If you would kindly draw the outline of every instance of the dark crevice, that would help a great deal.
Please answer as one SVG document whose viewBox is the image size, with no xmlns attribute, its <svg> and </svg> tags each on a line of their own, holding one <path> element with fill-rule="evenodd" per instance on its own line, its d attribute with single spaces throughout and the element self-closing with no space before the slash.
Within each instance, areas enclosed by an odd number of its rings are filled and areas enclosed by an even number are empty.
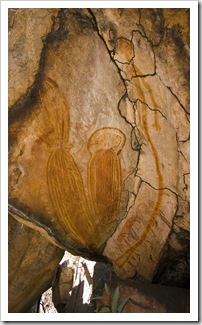
<svg viewBox="0 0 202 325">
<path fill-rule="evenodd" d="M 149 74 L 136 74 L 136 75 L 131 77 L 131 79 L 127 79 L 125 80 L 131 82 L 133 79 L 140 78 L 152 77 L 156 75 L 156 72 Z"/>
<path fill-rule="evenodd" d="M 177 143 L 187 143 L 185 142 L 190 141 L 190 132 L 188 138 L 184 140 L 179 140 L 178 134 L 176 132 L 176 137 Z"/>
<path fill-rule="evenodd" d="M 134 32 L 138 32 L 142 37 L 146 38 L 148 42 L 149 42 L 148 38 L 143 35 L 142 34 L 139 30 L 133 30 L 131 40 L 129 40 L 126 38 L 122 37 L 118 37 L 117 40 L 120 39 L 124 39 L 130 42 L 131 42 L 131 46 L 133 50 L 133 55 L 131 59 L 127 62 L 122 62 L 117 59 L 114 59 L 114 62 L 117 63 L 125 65 L 129 65 L 134 62 L 133 61 L 135 58 L 135 50 L 133 42 L 133 38 Z M 132 76 L 131 79 L 129 79 L 125 78 L 125 83 L 126 81 L 130 82 L 135 78 L 144 78 L 150 76 L 155 76 L 156 74 L 156 59 L 155 52 L 154 52 L 152 47 L 151 47 L 154 57 L 154 72 L 150 74 L 140 74 L 136 73 L 135 65 L 133 63 L 133 67 L 135 72 L 135 76 Z"/>
<path fill-rule="evenodd" d="M 172 87 L 167 86 L 163 81 L 159 75 L 157 74 L 158 77 L 162 83 L 171 93 L 176 99 L 180 106 L 184 111 L 186 113 L 186 117 L 189 122 L 187 115 L 190 116 L 190 114 L 183 105 L 180 101 L 180 100 L 176 94 L 175 94 L 171 88 Z"/>
<path fill-rule="evenodd" d="M 183 198 L 177 193 L 171 189 L 166 187 L 158 188 L 155 187 L 148 182 L 142 179 L 140 175 L 139 177 L 138 173 L 136 176 L 138 176 L 141 180 L 142 182 L 148 185 L 152 188 L 157 191 L 161 191 L 166 190 L 170 192 L 181 199 L 185 202 L 187 202 L 187 200 Z"/>
<path fill-rule="evenodd" d="M 54 235 L 51 229 L 51 222 L 48 226 L 48 222 L 41 224 L 40 220 L 36 220 L 36 214 L 33 214 L 27 206 L 23 205 L 19 206 L 19 203 L 16 202 L 16 200 L 11 200 L 13 201 L 8 203 L 8 210 L 11 216 L 15 217 L 23 221 L 23 219 L 25 223 L 33 224 L 33 229 L 37 229 L 35 228 L 41 229 L 56 243 L 57 241 L 58 245 L 56 245 L 62 249 L 67 250 L 74 255 L 82 256 L 85 258 L 90 259 L 96 261 L 101 261 L 107 263 L 109 263 L 108 259 L 104 256 L 100 254 L 92 247 L 87 248 L 79 246 L 80 247 L 76 246 L 73 242 L 71 244 L 68 242 L 62 240 L 60 234 L 58 234 L 54 232 Z M 42 217 L 44 216 L 40 215 L 40 219 L 44 218 Z"/>
<path fill-rule="evenodd" d="M 182 151 L 178 149 L 177 151 L 181 154 L 185 161 L 188 163 L 186 158 L 182 152 Z"/>
<path fill-rule="evenodd" d="M 189 232 L 179 227 L 178 227 L 180 231 L 175 232 L 175 221 L 180 217 L 176 215 L 179 208 L 179 198 L 180 197 L 176 196 L 177 201 L 176 210 L 174 217 L 172 220 L 172 226 L 169 234 L 163 249 L 157 265 L 155 271 L 152 283 L 168 286 L 172 286 L 186 288 L 190 288 L 190 278 L 189 255 L 190 255 L 189 248 L 190 245 Z M 173 239 L 177 240 L 178 244 L 182 247 L 176 251 L 172 246 Z"/>
<path fill-rule="evenodd" d="M 190 114 L 183 105 L 180 101 L 180 100 L 176 94 L 175 94 L 171 88 L 172 87 L 167 86 L 168 89 L 177 100 L 179 104 L 188 116 L 190 115 Z"/>
<path fill-rule="evenodd" d="M 128 192 L 134 196 L 134 203 L 130 205 L 130 206 L 129 208 L 127 204 L 127 216 L 134 205 L 135 203 L 136 195 L 132 192 Z M 128 199 L 128 203 L 129 205 L 129 201 Z"/>
<path fill-rule="evenodd" d="M 125 121 L 125 122 L 129 124 L 132 128 L 133 130 L 134 127 L 126 118 L 122 113 L 120 107 L 120 105 L 123 99 L 124 101 L 127 97 L 128 98 L 127 92 L 125 92 L 119 101 L 117 107 L 120 115 Z"/>
<path fill-rule="evenodd" d="M 103 43 L 104 43 L 108 53 L 111 60 L 115 65 L 117 69 L 119 75 L 123 83 L 125 89 L 125 93 L 122 96 L 118 103 L 118 110 L 121 116 L 125 121 L 127 123 L 132 127 L 132 132 L 134 128 L 134 127 L 123 115 L 120 110 L 120 104 L 123 99 L 128 98 L 129 101 L 134 104 L 134 102 L 130 100 L 130 99 L 127 93 L 127 87 L 125 81 L 126 80 L 122 77 L 121 70 L 117 65 L 112 55 L 112 51 L 109 50 L 105 40 L 103 36 L 100 34 L 96 19 L 96 18 L 92 10 L 90 9 L 88 9 L 90 14 L 91 14 L 94 22 L 94 26 L 96 30 L 98 35 L 101 39 Z M 139 151 L 138 160 L 136 166 L 136 171 L 139 162 L 140 150 L 141 146 L 140 148 L 136 149 L 136 151 Z M 132 141 L 132 136 L 131 138 L 131 143 Z"/>
<path fill-rule="evenodd" d="M 110 58 L 110 61 L 114 63 L 120 77 L 126 90 L 127 93 L 127 89 L 125 84 L 125 80 L 122 75 L 121 73 L 121 69 L 118 66 L 115 61 L 115 59 L 114 59 L 112 54 L 113 50 L 112 51 L 110 50 L 109 49 L 104 38 L 100 33 L 99 28 L 97 24 L 96 18 L 92 10 L 90 9 L 88 9 L 90 14 L 92 15 L 93 23 L 94 21 L 94 26 L 96 30 L 98 35 L 104 44 L 106 48 Z"/>
<path fill-rule="evenodd" d="M 132 33 L 131 41 L 133 46 L 133 50 L 134 48 L 133 41 L 134 33 L 139 33 L 142 37 L 146 39 L 149 44 L 151 45 L 151 49 L 153 53 L 154 59 L 154 73 L 152 74 L 148 74 L 144 76 L 148 76 L 152 75 L 150 76 L 156 75 L 156 57 L 155 52 L 153 48 L 153 46 L 151 42 L 147 36 L 142 34 L 139 30 L 133 30 Z M 136 75 L 136 77 L 141 77 L 144 75 Z M 135 51 L 133 51 L 134 53 L 134 58 L 135 56 Z"/>
<path fill-rule="evenodd" d="M 180 140 L 177 142 L 181 143 L 185 143 L 189 141 L 190 141 L 190 134 L 189 137 L 186 139 L 184 140 Z"/>
<path fill-rule="evenodd" d="M 188 189 L 188 184 L 186 182 L 186 176 L 190 175 L 190 173 L 184 173 L 183 175 L 184 185 L 185 185 L 183 189 L 183 190 L 185 193 L 185 195 Z"/>
<path fill-rule="evenodd" d="M 149 106 L 149 105 L 138 98 L 136 101 L 136 102 L 140 101 L 139 102 L 147 106 L 149 109 L 150 110 L 154 112 L 156 112 L 160 113 L 162 117 L 163 117 L 167 120 L 166 116 L 161 112 L 160 108 L 158 109 L 154 109 Z"/>
</svg>

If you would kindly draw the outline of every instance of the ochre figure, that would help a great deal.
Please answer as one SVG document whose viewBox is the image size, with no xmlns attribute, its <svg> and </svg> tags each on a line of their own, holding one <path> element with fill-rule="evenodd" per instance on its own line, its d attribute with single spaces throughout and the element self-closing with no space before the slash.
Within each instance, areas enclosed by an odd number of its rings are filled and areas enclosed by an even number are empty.
<svg viewBox="0 0 202 325">
<path fill-rule="evenodd" d="M 88 150 L 92 154 L 88 165 L 88 188 L 90 203 L 87 199 L 83 183 L 81 174 L 70 152 L 71 146 L 69 142 L 69 109 L 66 101 L 64 97 L 56 83 L 50 79 L 46 79 L 44 85 L 41 97 L 41 108 L 43 113 L 42 126 L 40 137 L 44 142 L 50 152 L 50 156 L 47 165 L 47 184 L 50 197 L 57 221 L 60 225 L 68 234 L 71 238 L 83 246 L 92 249 L 99 249 L 103 243 L 99 230 L 99 226 L 109 222 L 111 217 L 119 210 L 122 184 L 121 173 L 121 167 L 118 155 L 125 143 L 125 136 L 120 130 L 108 127 L 95 131 L 88 141 Z"/>
<path fill-rule="evenodd" d="M 135 242 L 125 251 L 116 259 L 116 264 L 122 267 L 134 254 L 136 250 L 145 240 L 151 228 L 159 210 L 161 205 L 164 185 L 164 181 L 162 173 L 160 168 L 160 164 L 157 150 L 152 141 L 149 130 L 148 125 L 148 111 L 149 109 L 146 103 L 146 100 L 144 92 L 142 89 L 141 82 L 143 83 L 144 87 L 148 90 L 149 96 L 154 106 L 155 110 L 155 121 L 153 126 L 158 132 L 160 129 L 158 118 L 157 105 L 153 96 L 152 91 L 150 87 L 145 78 L 137 78 L 137 87 L 138 91 L 137 97 L 141 100 L 142 104 L 142 111 L 138 110 L 138 114 L 145 137 L 152 151 L 154 157 L 156 170 L 156 174 L 158 178 L 158 189 L 163 189 L 157 191 L 157 196 L 156 201 L 154 205 L 151 210 L 149 217 L 148 215 L 148 220 L 147 224 L 139 239 Z M 142 74 L 140 70 L 135 66 L 135 71 L 136 69 L 137 74 Z"/>
<path fill-rule="evenodd" d="M 47 165 L 47 183 L 50 197 L 55 214 L 58 222 L 69 234 L 71 238 L 84 246 L 96 246 L 97 242 L 99 239 L 96 229 L 90 214 L 84 189 L 83 183 L 80 172 L 70 152 L 71 146 L 69 143 L 69 109 L 66 101 L 63 95 L 60 91 L 56 83 L 50 79 L 44 81 L 43 95 L 41 102 L 41 106 L 44 113 L 43 116 L 43 126 L 46 130 L 41 137 L 48 146 L 48 150 L 50 150 L 50 156 Z"/>
<path fill-rule="evenodd" d="M 88 189 L 89 191 L 91 208 L 97 224 L 107 223 L 112 217 L 119 209 L 122 189 L 121 168 L 120 161 L 118 154 L 122 149 L 125 143 L 125 135 L 119 130 L 115 128 L 102 128 L 102 129 L 95 131 L 88 142 L 88 148 L 92 155 L 88 167 Z"/>
</svg>

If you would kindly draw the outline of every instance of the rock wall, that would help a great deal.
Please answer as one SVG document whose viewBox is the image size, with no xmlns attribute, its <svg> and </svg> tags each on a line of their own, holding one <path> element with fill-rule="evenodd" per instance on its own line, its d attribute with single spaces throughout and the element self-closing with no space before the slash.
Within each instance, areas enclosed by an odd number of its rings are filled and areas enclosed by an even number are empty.
<svg viewBox="0 0 202 325">
<path fill-rule="evenodd" d="M 8 246 L 8 312 L 27 312 L 43 293 L 46 290 L 50 287 L 56 275 L 57 267 L 64 253 L 61 249 L 47 241 L 40 233 L 22 224 L 9 215 L 9 231 L 8 235 L 9 239 Z"/>
<path fill-rule="evenodd" d="M 53 244 L 74 254 L 93 259 L 105 259 L 112 263 L 117 274 L 123 278 L 135 277 L 148 282 L 152 281 L 172 284 L 172 278 L 178 275 L 178 284 L 184 286 L 189 276 L 189 90 L 189 9 L 10 9 L 9 18 L 9 211 L 21 222 L 38 231 Z M 174 272 L 170 268 L 171 264 L 176 266 Z"/>
</svg>

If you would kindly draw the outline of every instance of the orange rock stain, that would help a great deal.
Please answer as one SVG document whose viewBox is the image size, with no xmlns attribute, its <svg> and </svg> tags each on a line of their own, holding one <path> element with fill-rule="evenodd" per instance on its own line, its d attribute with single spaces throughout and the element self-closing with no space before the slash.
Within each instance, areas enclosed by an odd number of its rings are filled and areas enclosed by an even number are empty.
<svg viewBox="0 0 202 325">
<path fill-rule="evenodd" d="M 115 261 L 119 267 L 123 267 L 130 259 L 134 254 L 136 250 L 145 240 L 147 236 L 156 217 L 161 205 L 163 191 L 158 191 L 156 201 L 152 210 L 148 217 L 148 221 L 146 226 L 144 230 L 139 239 L 134 243 L 118 257 Z M 145 104 L 142 105 L 142 111 L 138 110 L 138 117 L 140 122 L 141 120 L 142 127 L 144 130 L 146 138 L 151 147 L 153 154 L 155 162 L 156 169 L 156 173 L 158 178 L 158 187 L 159 189 L 164 187 L 164 183 L 163 176 L 161 171 L 159 159 L 157 150 L 153 143 L 149 132 L 148 123 L 148 106 Z M 137 86 L 136 88 L 138 91 L 137 97 L 140 98 L 143 103 L 146 103 L 146 100 L 144 92 L 141 87 L 140 78 L 136 78 L 137 82 Z M 157 105 L 152 93 L 151 89 L 147 82 L 142 77 L 141 79 L 144 86 L 148 91 L 155 108 Z M 157 131 L 160 129 L 158 118 L 158 112 L 154 112 L 155 114 L 155 119 L 154 126 Z M 139 75 L 141 73 L 136 66 L 136 71 Z"/>
<path fill-rule="evenodd" d="M 122 38 L 121 38 L 117 40 L 118 49 L 121 54 L 125 57 L 126 61 L 130 61 L 133 55 L 133 49 L 131 45 L 131 42 L 129 40 Z"/>
<path fill-rule="evenodd" d="M 47 79 L 44 83 L 44 88 L 41 97 L 41 109 L 43 113 L 41 133 L 40 138 L 47 145 L 50 155 L 47 164 L 46 174 L 48 190 L 57 223 L 64 229 L 73 240 L 85 247 L 97 249 L 103 244 L 102 235 L 98 230 L 98 226 L 110 223 L 114 215 L 119 209 L 122 186 L 121 169 L 120 160 L 118 155 L 125 143 L 125 135 L 119 130 L 114 128 L 106 127 L 95 131 L 88 141 L 87 147 L 91 155 L 87 169 L 88 177 L 88 186 L 89 198 L 87 199 L 81 174 L 77 165 L 73 157 L 70 152 L 72 146 L 69 142 L 69 109 L 65 99 L 58 87 L 51 79 Z"/>
</svg>

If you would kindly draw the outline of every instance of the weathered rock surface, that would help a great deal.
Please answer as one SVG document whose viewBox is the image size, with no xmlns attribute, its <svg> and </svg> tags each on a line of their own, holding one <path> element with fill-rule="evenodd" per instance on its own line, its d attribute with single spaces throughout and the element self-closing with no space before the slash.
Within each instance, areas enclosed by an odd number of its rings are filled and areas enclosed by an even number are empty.
<svg viewBox="0 0 202 325">
<path fill-rule="evenodd" d="M 64 253 L 64 251 L 49 242 L 37 231 L 17 221 L 11 216 L 9 216 L 9 228 L 8 239 L 9 239 L 8 248 L 8 312 L 27 312 L 41 295 L 46 290 L 50 287 L 55 276 L 58 264 Z"/>
<path fill-rule="evenodd" d="M 69 10 L 66 14 L 66 20 L 63 24 L 65 38 L 60 40 L 59 36 L 48 40 L 46 46 L 47 51 L 41 85 L 38 91 L 38 98 L 30 108 L 26 106 L 15 111 L 11 112 L 10 135 L 10 183 L 9 194 L 10 208 L 14 207 L 15 213 L 19 210 L 24 211 L 25 216 L 19 212 L 19 216 L 32 223 L 34 227 L 43 228 L 60 246 L 77 253 L 87 254 L 92 257 L 94 253 L 101 251 L 103 246 L 114 231 L 117 225 L 124 216 L 127 204 L 127 192 L 123 191 L 123 181 L 132 172 L 138 155 L 130 146 L 131 128 L 120 115 L 117 107 L 123 91 L 123 86 L 115 67 L 113 63 L 109 61 L 109 57 L 105 47 L 94 28 L 88 12 Z M 80 57 L 76 56 L 79 48 L 82 53 Z M 58 36 L 63 32 L 59 29 Z"/>
<path fill-rule="evenodd" d="M 55 306 L 59 312 L 64 312 L 64 306 L 66 306 L 70 299 L 70 295 L 73 287 L 74 272 L 74 268 L 70 267 L 68 261 L 64 261 L 62 265 L 60 265 L 58 269 L 57 274 L 52 287 L 53 297 L 53 301 Z"/>
<path fill-rule="evenodd" d="M 132 280 L 123 280 L 117 277 L 110 269 L 110 268 L 102 263 L 96 263 L 93 275 L 93 297 L 104 297 L 101 299 L 95 299 L 95 310 L 99 310 L 105 306 L 109 306 L 111 313 L 114 308 L 114 312 L 133 313 L 190 313 L 189 289 L 175 288 L 167 286 L 161 286 L 153 284 L 145 284 Z M 116 291 L 116 299 L 114 297 Z M 117 289 L 119 290 L 117 295 Z M 106 288 L 106 283 L 107 285 L 107 291 Z M 113 307 L 117 306 L 117 308 Z"/>
<path fill-rule="evenodd" d="M 36 38 L 46 35 L 40 60 L 40 72 L 34 80 L 35 73 L 31 73 L 32 81 L 24 85 L 23 91 L 15 94 L 11 81 L 10 95 L 13 104 L 24 94 L 23 99 L 11 108 L 9 115 L 9 209 L 22 222 L 36 229 L 54 244 L 75 254 L 94 259 L 104 256 L 111 261 L 117 274 L 123 278 L 134 277 L 151 282 L 154 281 L 172 285 L 170 265 L 177 263 L 176 272 L 181 275 L 180 286 L 188 280 L 189 268 L 189 87 L 189 13 L 186 9 L 62 9 L 51 28 L 49 11 L 47 15 L 49 24 Z M 10 70 L 18 77 L 10 49 Z M 24 9 L 23 13 L 31 18 L 29 10 Z M 183 274 L 179 265 L 184 265 Z M 16 34 L 19 26 L 16 21 Z M 12 37 L 8 40 L 12 45 Z"/>
<path fill-rule="evenodd" d="M 56 278 L 53 284 L 53 301 L 59 313 L 63 312 L 68 313 L 102 312 L 104 307 L 106 312 L 143 313 L 189 313 L 190 309 L 189 296 L 189 289 L 175 288 L 167 286 L 161 286 L 153 284 L 143 284 L 133 280 L 123 280 L 116 276 L 112 271 L 109 265 L 87 261 L 82 258 L 74 258 L 69 255 L 68 260 L 59 266 Z"/>
<path fill-rule="evenodd" d="M 151 9 L 129 10 L 93 9 L 94 18 L 97 23 L 98 32 L 103 39 L 114 63 L 117 67 L 125 88 L 125 96 L 121 99 L 129 101 L 133 105 L 134 119 L 132 120 L 126 108 L 120 109 L 124 118 L 132 126 L 133 140 L 132 145 L 134 149 L 139 151 L 138 164 L 125 183 L 125 188 L 129 193 L 128 213 L 108 242 L 104 252 L 113 262 L 117 273 L 124 277 L 130 277 L 138 274 L 149 280 L 153 278 L 160 257 L 170 234 L 169 246 L 173 245 L 174 241 L 178 243 L 178 252 L 184 250 L 186 257 L 189 253 L 189 241 L 181 245 L 180 236 L 187 228 L 189 221 L 189 115 L 189 65 L 185 63 L 189 61 L 189 11 L 182 9 L 175 9 L 177 21 L 171 18 L 171 10 Z M 181 228 L 172 227 L 172 222 L 179 222 L 178 216 L 181 209 L 184 213 Z"/>
<path fill-rule="evenodd" d="M 93 285 L 93 277 L 95 262 L 87 260 L 81 257 L 75 257 L 70 254 L 66 252 L 65 257 L 67 258 L 58 268 L 57 274 L 52 286 L 53 302 L 56 308 L 59 313 L 81 313 L 94 312 L 94 305 L 92 301 Z"/>
<path fill-rule="evenodd" d="M 9 80 L 8 102 L 9 107 L 11 107 L 18 101 L 22 99 L 26 95 L 33 84 L 36 78 L 40 68 L 40 60 L 44 44 L 43 43 L 52 28 L 53 22 L 57 17 L 58 9 L 38 9 L 34 8 L 32 9 L 26 9 L 26 15 L 24 9 L 9 9 L 8 14 L 8 19 L 9 29 L 8 33 L 9 37 L 8 76 Z"/>
</svg>

